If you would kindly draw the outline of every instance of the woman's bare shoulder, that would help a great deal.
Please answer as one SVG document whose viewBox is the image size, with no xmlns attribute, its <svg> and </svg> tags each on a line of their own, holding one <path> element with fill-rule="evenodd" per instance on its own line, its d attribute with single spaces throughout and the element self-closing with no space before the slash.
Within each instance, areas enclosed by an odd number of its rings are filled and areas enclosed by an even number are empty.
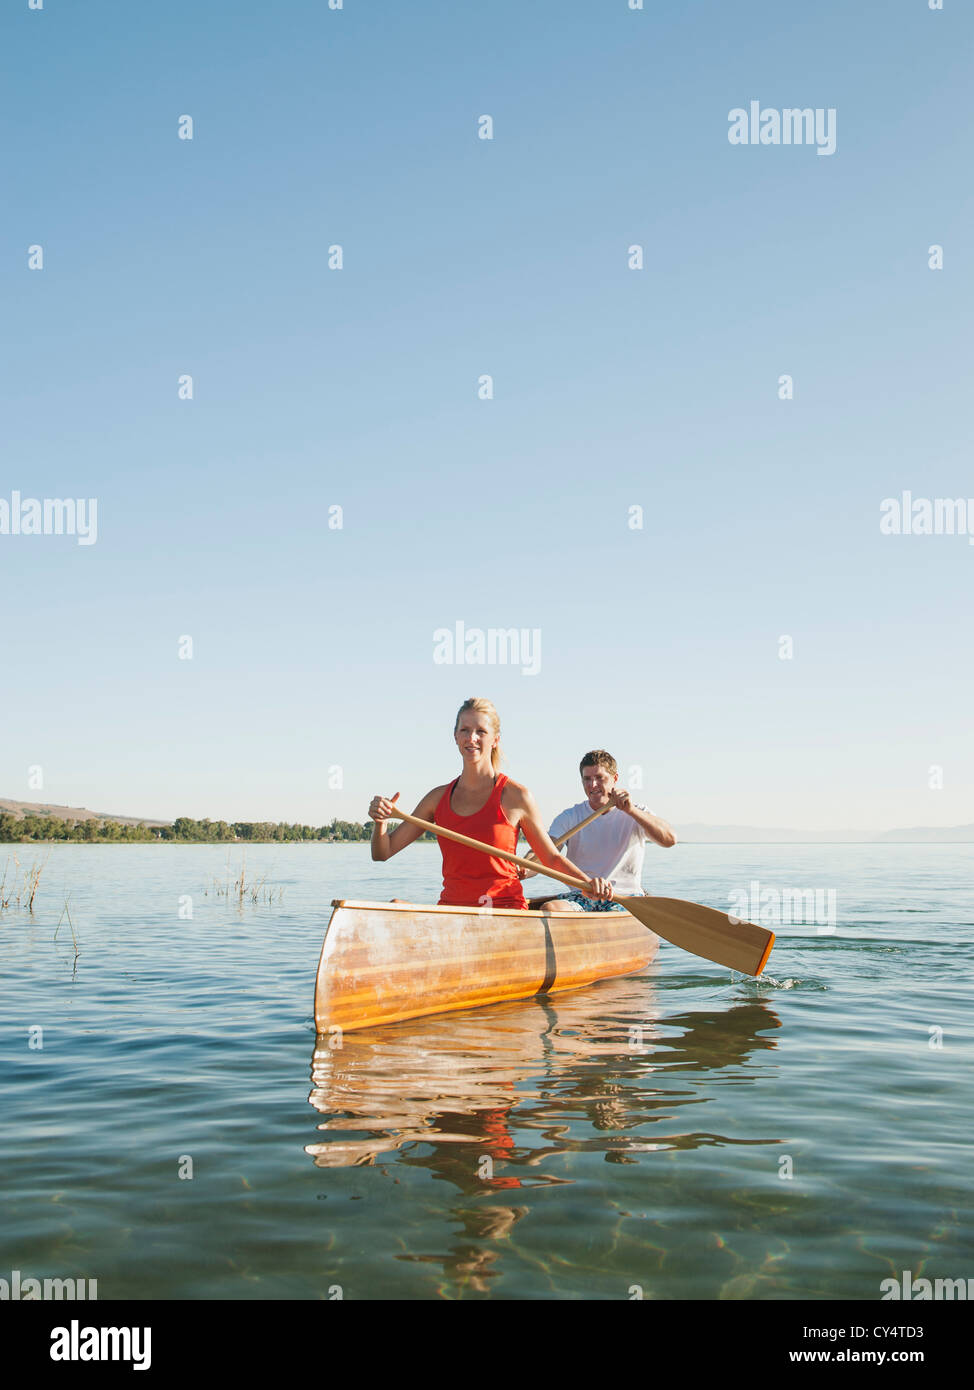
<svg viewBox="0 0 974 1390">
<path fill-rule="evenodd" d="M 510 804 L 526 805 L 533 800 L 529 788 L 509 777 L 502 791 L 502 800 L 507 799 Z"/>
<path fill-rule="evenodd" d="M 422 819 L 420 808 L 425 808 L 430 811 L 434 809 L 444 795 L 452 785 L 452 783 L 446 783 L 435 787 L 425 794 L 421 800 L 417 809 L 417 814 L 420 814 Z"/>
</svg>

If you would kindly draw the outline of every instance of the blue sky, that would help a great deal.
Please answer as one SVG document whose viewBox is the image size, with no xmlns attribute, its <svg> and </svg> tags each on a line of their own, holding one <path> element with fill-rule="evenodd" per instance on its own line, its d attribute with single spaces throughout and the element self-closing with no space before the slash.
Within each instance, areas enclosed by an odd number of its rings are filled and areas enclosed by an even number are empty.
<svg viewBox="0 0 974 1390">
<path fill-rule="evenodd" d="M 0 795 L 140 814 L 302 820 L 363 819 L 374 791 L 414 800 L 459 769 L 450 730 L 461 699 L 485 693 L 499 706 L 511 774 L 531 786 L 549 816 L 580 797 L 576 761 L 593 744 L 644 770 L 640 798 L 670 820 L 816 828 L 971 822 L 972 548 L 966 536 L 881 536 L 879 506 L 886 496 L 974 497 L 969 415 L 971 370 L 970 9 L 954 0 L 851 3 L 580 3 L 266 3 L 46 3 L 32 12 L 23 0 L 0 17 L 3 349 L 0 496 L 98 498 L 98 540 L 0 534 L 4 658 Z M 836 108 L 837 149 L 730 145 L 727 113 L 754 100 L 766 108 Z M 456 624 L 541 631 L 541 671 L 434 664 L 433 632 Z M 176 398 L 180 375 L 193 375 L 194 400 Z M 44 246 L 44 270 L 26 268 L 31 245 Z M 944 246 L 944 270 L 928 269 L 930 245 Z M 783 373 L 794 376 L 794 400 L 777 399 Z M 643 246 L 644 269 L 627 268 L 630 245 Z M 494 139 L 477 139 L 481 115 L 493 116 Z M 494 399 L 477 398 L 481 375 L 493 377 Z M 180 636 L 193 637 L 193 660 L 178 659 Z M 195 138 L 176 138 L 188 113 Z"/>
</svg>

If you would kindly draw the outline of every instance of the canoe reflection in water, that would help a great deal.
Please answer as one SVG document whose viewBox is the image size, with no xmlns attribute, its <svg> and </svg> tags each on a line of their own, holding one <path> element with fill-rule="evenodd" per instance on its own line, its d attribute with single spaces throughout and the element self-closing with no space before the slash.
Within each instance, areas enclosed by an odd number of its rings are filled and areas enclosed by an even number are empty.
<svg viewBox="0 0 974 1390">
<path fill-rule="evenodd" d="M 557 1155 L 584 1151 L 602 1153 L 607 1162 L 636 1162 L 638 1154 L 715 1145 L 778 1143 L 775 1137 L 738 1139 L 704 1131 L 672 1132 L 676 1110 L 713 1099 L 704 1073 L 735 1068 L 756 1079 L 763 1074 L 758 1055 L 776 1048 L 770 1033 L 782 1026 L 776 1012 L 762 1001 L 730 1002 L 720 1010 L 662 1015 L 654 979 L 644 974 L 604 982 L 561 995 L 436 1016 L 316 1040 L 309 1102 L 325 1117 L 318 1127 L 325 1139 L 305 1148 L 318 1167 L 373 1164 L 382 1154 L 395 1155 L 396 1165 L 420 1166 L 468 1193 L 572 1182 L 571 1178 L 538 1170 Z M 511 1207 L 505 1220 L 516 1221 L 521 1211 Z M 493 1206 L 489 1220 L 502 1219 Z"/>
</svg>

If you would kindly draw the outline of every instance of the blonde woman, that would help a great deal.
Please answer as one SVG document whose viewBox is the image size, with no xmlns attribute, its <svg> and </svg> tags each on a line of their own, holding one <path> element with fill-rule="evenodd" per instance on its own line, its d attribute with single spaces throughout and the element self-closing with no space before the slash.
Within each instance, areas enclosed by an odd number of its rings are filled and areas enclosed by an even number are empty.
<svg viewBox="0 0 974 1390">
<path fill-rule="evenodd" d="M 501 773 L 500 720 L 491 701 L 473 697 L 462 704 L 455 721 L 454 736 L 463 764 L 459 777 L 428 792 L 417 805 L 414 815 L 513 854 L 521 830 L 540 863 L 587 881 L 586 896 L 599 900 L 611 896 L 611 885 L 603 878 L 591 878 L 557 851 L 546 830 L 530 790 Z M 444 886 L 438 903 L 445 905 L 526 909 L 517 868 L 507 861 L 440 838 Z M 386 822 L 396 815 L 397 792 L 393 798 L 373 797 L 368 812 L 373 824 L 371 850 L 374 861 L 385 861 L 419 838 L 423 831 L 404 821 L 390 834 Z"/>
</svg>

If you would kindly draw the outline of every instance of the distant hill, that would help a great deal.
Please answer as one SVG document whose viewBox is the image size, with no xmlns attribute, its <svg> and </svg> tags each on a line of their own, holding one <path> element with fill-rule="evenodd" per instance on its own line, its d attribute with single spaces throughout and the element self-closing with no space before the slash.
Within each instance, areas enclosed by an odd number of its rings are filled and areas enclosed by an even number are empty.
<svg viewBox="0 0 974 1390">
<path fill-rule="evenodd" d="M 47 803 L 31 803 L 0 798 L 0 812 L 7 812 L 21 819 L 26 815 L 53 817 L 66 821 L 84 822 L 89 820 L 110 821 L 125 825 L 136 825 L 143 824 L 148 827 L 170 825 L 169 821 L 96 812 L 85 808 L 72 807 Z"/>
<path fill-rule="evenodd" d="M 958 843 L 974 843 L 974 824 L 946 827 L 917 827 L 891 830 L 883 833 L 879 838 L 881 842 L 892 843 L 919 842 Z"/>
</svg>

